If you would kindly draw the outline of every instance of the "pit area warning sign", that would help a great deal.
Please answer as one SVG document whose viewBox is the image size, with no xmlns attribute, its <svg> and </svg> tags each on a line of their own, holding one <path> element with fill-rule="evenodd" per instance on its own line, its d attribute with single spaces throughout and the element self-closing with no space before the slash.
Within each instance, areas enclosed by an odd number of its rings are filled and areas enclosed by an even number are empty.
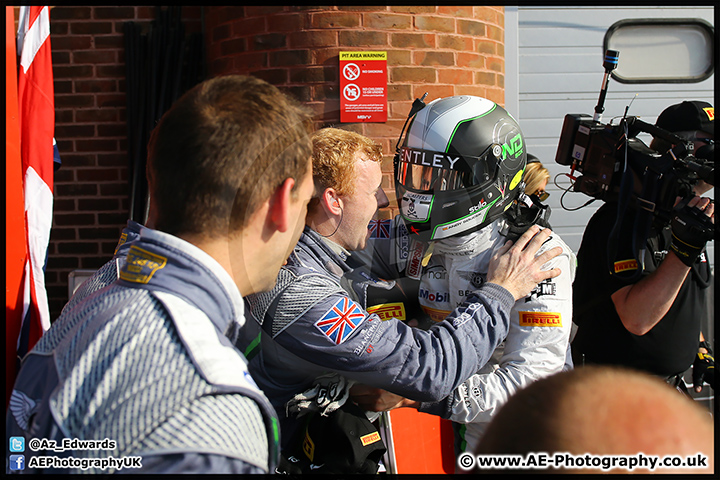
<svg viewBox="0 0 720 480">
<path fill-rule="evenodd" d="M 387 122 L 387 52 L 371 51 L 339 52 L 340 82 L 340 123 L 367 122 Z"/>
</svg>

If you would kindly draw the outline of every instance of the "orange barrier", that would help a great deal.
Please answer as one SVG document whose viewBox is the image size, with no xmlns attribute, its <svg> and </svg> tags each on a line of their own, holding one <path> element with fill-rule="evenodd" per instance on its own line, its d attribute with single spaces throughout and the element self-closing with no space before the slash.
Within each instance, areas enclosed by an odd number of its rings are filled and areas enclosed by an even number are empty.
<svg viewBox="0 0 720 480">
<path fill-rule="evenodd" d="M 453 443 L 453 431 L 451 422 L 436 416 L 420 412 L 411 408 L 399 408 L 384 414 L 384 420 L 387 424 L 385 432 L 386 436 L 385 441 L 388 448 L 389 464 L 388 469 L 389 473 L 408 474 L 451 474 L 455 472 L 455 457 Z M 390 434 L 386 433 L 389 426 Z"/>
</svg>

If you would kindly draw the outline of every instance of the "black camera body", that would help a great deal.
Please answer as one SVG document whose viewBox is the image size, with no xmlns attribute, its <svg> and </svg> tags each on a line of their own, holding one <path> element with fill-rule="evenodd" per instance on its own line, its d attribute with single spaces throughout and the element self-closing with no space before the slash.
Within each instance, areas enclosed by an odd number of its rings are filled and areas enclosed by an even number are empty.
<svg viewBox="0 0 720 480">
<path fill-rule="evenodd" d="M 605 74 L 594 116 L 570 113 L 565 116 L 556 156 L 556 163 L 571 167 L 572 190 L 606 202 L 617 202 L 617 218 L 610 232 L 607 247 L 608 269 L 612 275 L 622 276 L 613 270 L 622 220 L 628 208 L 636 209 L 637 213 L 633 221 L 632 243 L 635 259 L 642 268 L 635 269 L 626 280 L 636 281 L 644 269 L 644 246 L 652 230 L 658 231 L 670 225 L 673 219 L 694 195 L 694 186 L 701 180 L 714 186 L 714 143 L 710 142 L 701 148 L 696 158 L 693 142 L 627 114 L 628 106 L 624 115 L 614 124 L 601 124 L 610 72 L 618 65 L 619 51 L 606 50 L 604 62 Z M 706 215 L 696 215 L 691 218 L 693 227 L 700 237 L 713 238 L 715 227 Z M 666 151 L 655 151 L 636 137 L 642 131 L 661 141 L 650 144 Z M 583 174 L 576 178 L 575 172 Z"/>
<path fill-rule="evenodd" d="M 575 181 L 573 186 L 574 190 L 602 200 L 607 200 L 617 163 L 616 155 L 619 139 L 613 128 L 592 119 L 589 115 L 581 114 L 566 114 L 564 121 L 556 155 L 556 163 L 567 166 L 573 166 L 575 170 L 584 174 Z"/>
<path fill-rule="evenodd" d="M 573 190 L 603 201 L 616 201 L 624 194 L 630 207 L 641 208 L 653 213 L 655 225 L 668 224 L 676 198 L 692 195 L 692 187 L 701 179 L 714 186 L 714 159 L 700 159 L 693 156 L 693 143 L 656 126 L 642 121 L 636 117 L 624 117 L 615 125 L 601 123 L 584 114 L 567 114 L 564 120 L 556 156 L 556 163 L 572 167 L 570 176 L 573 181 Z M 656 152 L 635 136 L 644 131 L 674 146 L 665 152 Z M 582 173 L 580 177 L 573 176 L 575 172 Z"/>
</svg>

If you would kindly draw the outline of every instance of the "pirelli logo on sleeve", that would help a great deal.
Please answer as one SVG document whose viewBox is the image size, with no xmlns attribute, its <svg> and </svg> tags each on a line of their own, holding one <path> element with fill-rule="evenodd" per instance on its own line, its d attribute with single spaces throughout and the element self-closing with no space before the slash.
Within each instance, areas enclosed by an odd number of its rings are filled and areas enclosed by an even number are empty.
<svg viewBox="0 0 720 480">
<path fill-rule="evenodd" d="M 637 260 L 631 259 L 614 262 L 614 273 L 618 273 L 630 270 L 637 270 L 638 266 Z"/>
<path fill-rule="evenodd" d="M 368 445 L 376 442 L 380 440 L 381 438 L 379 432 L 376 431 L 374 432 L 360 437 L 361 442 L 363 446 L 367 446 Z"/>
<path fill-rule="evenodd" d="M 520 326 L 533 327 L 562 327 L 562 323 L 561 314 L 556 312 L 525 312 L 521 311 L 519 314 L 519 322 Z"/>
<path fill-rule="evenodd" d="M 380 304 L 367 308 L 366 311 L 370 314 L 376 314 L 383 321 L 395 318 L 402 321 L 406 320 L 406 316 L 404 304 L 401 301 L 396 303 Z"/>
</svg>

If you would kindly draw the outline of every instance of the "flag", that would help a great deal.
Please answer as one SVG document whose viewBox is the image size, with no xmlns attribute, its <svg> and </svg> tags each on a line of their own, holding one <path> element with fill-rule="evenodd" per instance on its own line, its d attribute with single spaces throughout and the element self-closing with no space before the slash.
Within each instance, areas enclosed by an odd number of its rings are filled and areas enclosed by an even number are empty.
<svg viewBox="0 0 720 480">
<path fill-rule="evenodd" d="M 371 220 L 367 228 L 370 230 L 370 238 L 378 238 L 385 239 L 390 238 L 391 219 L 387 219 L 385 220 Z"/>
<path fill-rule="evenodd" d="M 338 345 L 344 342 L 351 334 L 365 319 L 365 315 L 360 307 L 354 302 L 347 297 L 343 297 L 336 302 L 315 324 L 318 329 L 333 342 Z"/>
<path fill-rule="evenodd" d="M 22 296 L 23 272 L 26 256 L 26 242 L 20 149 L 20 133 L 18 115 L 16 38 L 14 7 L 6 5 L 6 52 L 5 56 L 6 64 L 6 135 L 5 139 L 6 159 L 6 281 L 6 351 L 6 408 L 9 401 L 16 373 L 16 350 L 22 315 Z"/>
<path fill-rule="evenodd" d="M 18 90 L 20 137 L 26 233 L 27 237 L 27 255 L 24 272 L 23 309 L 21 332 L 17 341 L 17 356 L 20 360 L 34 345 L 40 337 L 50 326 L 50 315 L 44 279 L 44 271 L 52 221 L 53 201 L 53 177 L 56 154 L 54 138 L 54 96 L 50 36 L 49 6 L 24 6 L 19 8 L 19 16 L 17 40 L 17 50 L 19 57 L 18 80 Z"/>
</svg>

